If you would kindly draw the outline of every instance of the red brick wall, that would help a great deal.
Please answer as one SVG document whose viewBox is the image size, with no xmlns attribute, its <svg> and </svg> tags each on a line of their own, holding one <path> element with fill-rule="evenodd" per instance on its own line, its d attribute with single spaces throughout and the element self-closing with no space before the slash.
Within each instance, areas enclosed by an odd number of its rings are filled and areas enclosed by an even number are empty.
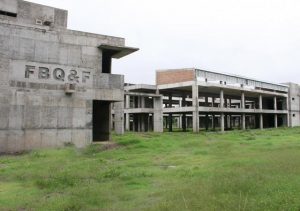
<svg viewBox="0 0 300 211">
<path fill-rule="evenodd" d="M 156 84 L 158 85 L 175 83 L 189 81 L 193 81 L 195 77 L 195 70 L 193 69 L 180 69 L 176 70 L 169 70 L 157 71 L 156 74 Z"/>
</svg>

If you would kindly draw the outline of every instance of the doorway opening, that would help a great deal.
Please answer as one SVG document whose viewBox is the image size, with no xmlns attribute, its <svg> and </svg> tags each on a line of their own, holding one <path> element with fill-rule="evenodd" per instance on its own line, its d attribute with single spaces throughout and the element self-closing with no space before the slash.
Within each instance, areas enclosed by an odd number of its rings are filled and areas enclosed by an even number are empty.
<svg viewBox="0 0 300 211">
<path fill-rule="evenodd" d="M 110 127 L 111 117 L 111 102 L 107 101 L 94 100 L 93 103 L 93 142 L 98 142 L 109 141 L 110 139 L 110 131 L 111 125 Z"/>
</svg>

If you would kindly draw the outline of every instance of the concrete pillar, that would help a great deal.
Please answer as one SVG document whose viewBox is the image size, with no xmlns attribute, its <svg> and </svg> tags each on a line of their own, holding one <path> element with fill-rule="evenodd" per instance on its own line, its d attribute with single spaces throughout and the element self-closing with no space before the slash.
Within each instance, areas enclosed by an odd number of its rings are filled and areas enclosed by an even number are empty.
<svg viewBox="0 0 300 211">
<path fill-rule="evenodd" d="M 245 109 L 245 95 L 243 91 L 241 94 L 241 108 L 244 109 Z"/>
<path fill-rule="evenodd" d="M 224 107 L 224 92 L 222 88 L 220 91 L 220 105 L 221 111 Z M 221 124 L 220 123 L 221 128 L 221 132 L 224 132 L 224 114 L 222 111 L 220 118 L 220 122 Z"/>
<path fill-rule="evenodd" d="M 154 110 L 153 117 L 153 131 L 156 132 L 163 132 L 163 118 L 162 105 L 162 101 L 163 103 L 162 97 L 154 97 L 153 100 L 153 106 Z"/>
<path fill-rule="evenodd" d="M 120 101 L 122 102 L 118 102 L 114 103 L 114 111 L 115 113 L 114 118 L 114 122 L 115 130 L 116 134 L 124 134 L 124 120 L 123 122 L 124 114 L 124 101 Z"/>
<path fill-rule="evenodd" d="M 260 93 L 259 98 L 259 108 L 260 112 L 262 112 L 262 107 L 263 109 L 262 102 L 262 96 Z M 260 113 L 259 117 L 260 116 L 259 120 L 260 118 L 260 129 L 263 129 L 263 115 L 264 114 Z"/>
<path fill-rule="evenodd" d="M 215 129 L 215 116 L 216 115 L 212 114 L 212 127 L 214 131 Z M 215 98 L 213 96 L 212 99 L 211 107 L 214 107 Z"/>
<path fill-rule="evenodd" d="M 274 127 L 277 128 L 278 126 L 278 116 L 276 113 L 274 116 Z M 278 97 L 274 96 L 274 108 L 275 112 L 277 109 L 277 98 Z"/>
<path fill-rule="evenodd" d="M 246 128 L 246 116 L 244 112 L 242 115 L 242 130 L 245 130 Z"/>
<path fill-rule="evenodd" d="M 184 113 L 183 113 L 182 118 L 182 128 L 185 133 L 187 126 L 186 114 Z M 186 97 L 184 96 L 182 96 L 182 107 L 185 107 L 186 105 Z"/>
<path fill-rule="evenodd" d="M 209 123 L 208 114 L 206 114 L 205 117 L 205 127 L 206 131 L 207 131 L 209 127 Z M 209 106 L 208 103 L 208 98 L 206 95 L 205 100 L 205 106 L 208 107 Z"/>
<path fill-rule="evenodd" d="M 141 100 L 140 96 L 136 96 L 137 100 L 137 108 L 141 108 Z"/>
<path fill-rule="evenodd" d="M 127 113 L 125 115 L 125 127 L 126 131 L 129 131 L 130 129 L 130 115 L 131 114 Z M 129 109 L 130 107 L 130 95 L 125 95 L 125 102 L 126 106 L 125 104 L 126 109 Z"/>
<path fill-rule="evenodd" d="M 143 96 L 140 97 L 141 103 L 141 108 L 145 108 L 145 97 Z"/>
<path fill-rule="evenodd" d="M 278 97 L 274 96 L 274 101 L 273 99 L 274 103 L 274 110 L 277 110 L 277 98 Z"/>
<path fill-rule="evenodd" d="M 222 88 L 220 91 L 220 108 L 224 108 L 224 92 Z"/>
<path fill-rule="evenodd" d="M 286 97 L 286 109 L 288 112 L 286 116 L 287 116 L 286 119 L 287 119 L 286 122 L 287 120 L 286 126 L 289 127 L 291 126 L 291 124 L 290 120 L 291 116 L 290 117 L 291 114 L 289 112 L 290 108 L 289 101 L 289 97 Z"/>
<path fill-rule="evenodd" d="M 261 111 L 263 107 L 262 104 L 262 95 L 260 93 L 259 98 L 259 108 Z"/>
<path fill-rule="evenodd" d="M 194 108 L 193 115 L 193 132 L 199 132 L 199 103 L 198 99 L 199 97 L 198 86 L 195 81 L 195 83 L 192 87 L 192 92 L 193 108 Z"/>
<path fill-rule="evenodd" d="M 221 133 L 222 132 L 224 132 L 224 113 L 221 113 L 220 118 Z"/>
<path fill-rule="evenodd" d="M 168 129 L 169 127 L 169 132 L 172 132 L 172 118 L 173 120 L 172 116 L 173 117 L 171 113 L 168 115 L 168 127 L 169 125 Z M 169 106 L 167 107 L 172 108 L 172 94 L 170 94 L 169 97 L 169 103 L 168 101 Z"/>
<path fill-rule="evenodd" d="M 260 113 L 260 129 L 263 129 L 263 115 L 264 114 Z"/>
</svg>

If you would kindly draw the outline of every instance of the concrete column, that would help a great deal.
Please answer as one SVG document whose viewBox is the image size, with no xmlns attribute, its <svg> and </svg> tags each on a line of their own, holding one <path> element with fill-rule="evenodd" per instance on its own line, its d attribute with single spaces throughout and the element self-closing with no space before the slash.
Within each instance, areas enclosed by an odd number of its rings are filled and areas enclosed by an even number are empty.
<svg viewBox="0 0 300 211">
<path fill-rule="evenodd" d="M 153 119 L 153 131 L 156 132 L 163 132 L 163 118 L 162 105 L 162 101 L 163 103 L 162 97 L 154 97 L 153 100 L 154 105 L 153 106 L 154 110 Z"/>
<path fill-rule="evenodd" d="M 221 113 L 220 118 L 221 133 L 222 132 L 224 132 L 224 113 Z"/>
<path fill-rule="evenodd" d="M 125 114 L 125 120 L 126 118 L 125 123 L 125 127 L 126 131 L 129 131 L 130 129 L 130 114 L 128 113 Z M 130 95 L 125 95 L 125 100 L 126 106 L 125 104 L 126 109 L 129 109 L 130 107 Z"/>
<path fill-rule="evenodd" d="M 214 131 L 215 129 L 215 116 L 216 115 L 212 114 L 212 127 Z M 214 107 L 215 98 L 213 96 L 212 99 L 211 107 Z"/>
<path fill-rule="evenodd" d="M 182 118 L 182 127 L 183 131 L 186 131 L 187 125 L 186 115 L 187 114 L 183 113 Z M 185 107 L 186 103 L 186 97 L 184 96 L 182 96 L 182 107 Z"/>
<path fill-rule="evenodd" d="M 263 107 L 262 104 L 262 95 L 260 93 L 259 98 L 259 108 L 261 111 Z"/>
<path fill-rule="evenodd" d="M 143 96 L 140 97 L 141 103 L 140 102 L 141 108 L 145 108 L 145 97 Z"/>
<path fill-rule="evenodd" d="M 124 101 L 120 101 L 122 102 L 118 102 L 114 103 L 114 111 L 115 113 L 114 118 L 114 122 L 115 130 L 116 134 L 124 134 L 124 120 L 123 122 L 124 114 Z"/>
<path fill-rule="evenodd" d="M 245 130 L 246 128 L 246 116 L 244 112 L 242 115 L 242 130 Z"/>
<path fill-rule="evenodd" d="M 199 132 L 199 103 L 198 99 L 199 97 L 198 86 L 195 81 L 195 83 L 192 87 L 192 92 L 193 108 L 194 108 L 193 115 L 193 132 Z"/>
<path fill-rule="evenodd" d="M 263 105 L 262 107 L 262 96 L 260 93 L 259 98 L 259 108 L 262 112 Z M 260 129 L 263 129 L 263 115 L 264 114 L 260 113 Z"/>
<path fill-rule="evenodd" d="M 169 127 L 167 128 L 169 128 L 169 132 L 172 132 L 172 118 L 173 120 L 172 116 L 173 117 L 171 113 L 168 115 L 168 123 Z M 172 94 L 170 94 L 169 97 L 169 103 L 168 101 L 169 106 L 167 107 L 172 108 Z"/>
<path fill-rule="evenodd" d="M 274 116 L 274 127 L 277 128 L 278 126 L 278 116 L 276 113 Z M 277 109 L 277 98 L 278 97 L 274 96 L 274 108 L 275 112 Z"/>
<path fill-rule="evenodd" d="M 137 108 L 141 108 L 141 100 L 140 96 L 136 96 L 137 100 Z"/>
<path fill-rule="evenodd" d="M 263 129 L 263 115 L 264 114 L 260 113 L 260 129 Z"/>
<path fill-rule="evenodd" d="M 222 88 L 220 91 L 220 108 L 224 108 L 224 92 Z"/>
<path fill-rule="evenodd" d="M 220 91 L 220 105 L 221 111 L 224 107 L 224 92 L 222 88 Z M 224 132 L 224 114 L 222 111 L 220 118 L 221 132 Z"/>
<path fill-rule="evenodd" d="M 245 109 L 245 95 L 243 91 L 241 94 L 241 108 L 244 109 Z"/>
<path fill-rule="evenodd" d="M 288 111 L 287 115 L 287 119 L 286 117 L 287 121 L 286 126 L 289 127 L 291 126 L 290 118 L 291 116 L 289 115 L 291 115 L 289 111 L 290 109 L 289 101 L 289 97 L 287 97 L 286 100 L 286 110 Z"/>
<path fill-rule="evenodd" d="M 205 117 L 205 127 L 206 131 L 207 131 L 209 127 L 209 123 L 208 114 L 206 114 Z M 205 100 L 205 106 L 208 107 L 209 107 L 208 102 L 208 98 L 206 95 Z"/>
</svg>

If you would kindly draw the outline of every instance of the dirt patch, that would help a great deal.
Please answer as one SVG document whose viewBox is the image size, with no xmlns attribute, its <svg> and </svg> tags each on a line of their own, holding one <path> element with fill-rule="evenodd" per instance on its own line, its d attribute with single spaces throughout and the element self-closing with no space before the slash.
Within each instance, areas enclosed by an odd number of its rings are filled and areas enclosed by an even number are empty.
<svg viewBox="0 0 300 211">
<path fill-rule="evenodd" d="M 111 143 L 106 143 L 102 145 L 100 149 L 103 151 L 111 150 L 120 148 L 122 146 L 118 144 L 113 142 L 109 142 Z"/>
<path fill-rule="evenodd" d="M 30 153 L 30 151 L 21 151 L 17 152 L 14 152 L 0 153 L 0 157 L 3 156 L 20 156 Z"/>
</svg>

